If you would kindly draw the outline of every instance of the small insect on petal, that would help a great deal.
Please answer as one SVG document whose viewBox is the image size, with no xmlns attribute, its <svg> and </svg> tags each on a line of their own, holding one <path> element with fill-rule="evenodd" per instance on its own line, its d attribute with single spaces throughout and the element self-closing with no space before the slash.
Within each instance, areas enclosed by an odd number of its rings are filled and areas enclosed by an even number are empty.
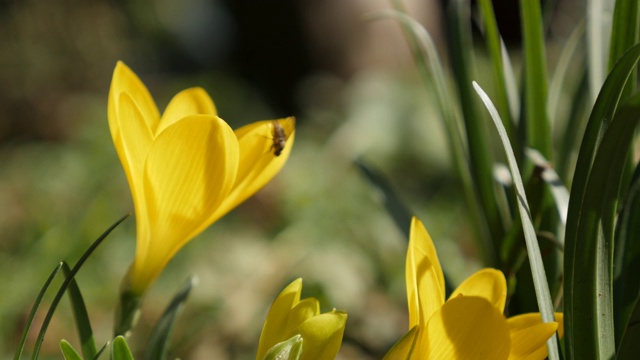
<svg viewBox="0 0 640 360">
<path fill-rule="evenodd" d="M 292 130 L 295 125 L 295 120 L 293 121 L 287 122 L 287 125 L 291 125 L 291 129 L 286 129 L 276 120 L 272 120 L 273 132 L 272 131 L 273 139 L 273 143 L 271 147 L 272 151 L 275 156 L 280 156 L 286 145 L 286 142 L 291 134 Z"/>
</svg>

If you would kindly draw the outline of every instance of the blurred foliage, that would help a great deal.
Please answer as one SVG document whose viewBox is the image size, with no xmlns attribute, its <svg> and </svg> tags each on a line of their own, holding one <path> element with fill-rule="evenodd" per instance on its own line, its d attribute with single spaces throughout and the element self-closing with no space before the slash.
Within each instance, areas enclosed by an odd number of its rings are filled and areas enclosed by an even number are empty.
<svg viewBox="0 0 640 360">
<path fill-rule="evenodd" d="M 125 178 L 110 138 L 106 115 L 109 78 L 117 60 L 125 60 L 149 86 L 161 110 L 177 90 L 198 85 L 209 91 L 222 117 L 235 128 L 251 121 L 295 115 L 299 122 L 294 149 L 285 169 L 270 185 L 193 241 L 173 259 L 146 299 L 138 329 L 129 343 L 134 354 L 141 352 L 153 326 L 176 290 L 191 273 L 200 279 L 177 322 L 169 353 L 182 358 L 253 359 L 267 307 L 286 283 L 299 276 L 305 278 L 305 296 L 318 297 L 324 306 L 346 311 L 349 315 L 341 359 L 378 359 L 407 328 L 404 271 L 406 239 L 388 215 L 378 194 L 352 163 L 358 157 L 381 172 L 412 212 L 422 219 L 434 239 L 448 276 L 455 284 L 481 266 L 460 187 L 451 165 L 433 91 L 423 87 L 399 26 L 392 21 L 364 22 L 362 14 L 388 7 L 386 2 L 355 3 L 283 1 L 268 7 L 267 2 L 190 0 L 180 4 L 167 0 L 105 1 L 60 0 L 55 2 L 31 0 L 7 2 L 0 5 L 0 229 L 0 288 L 6 290 L 0 301 L 0 358 L 13 354 L 31 304 L 48 273 L 61 259 L 73 264 L 97 236 L 114 221 L 133 209 Z M 113 232 L 76 277 L 86 301 L 99 348 L 109 338 L 118 285 L 133 257 L 135 230 L 134 216 Z M 40 358 L 59 358 L 59 340 L 64 337 L 78 350 L 78 339 L 70 332 L 71 312 L 64 302 L 53 319 Z M 441 46 L 437 4 L 407 1 L 411 14 L 424 23 Z M 490 76 L 488 59 L 477 57 L 479 79 Z M 560 43 L 568 34 L 560 28 L 552 40 Z M 28 340 L 27 352 L 38 334 L 34 331 Z"/>
</svg>

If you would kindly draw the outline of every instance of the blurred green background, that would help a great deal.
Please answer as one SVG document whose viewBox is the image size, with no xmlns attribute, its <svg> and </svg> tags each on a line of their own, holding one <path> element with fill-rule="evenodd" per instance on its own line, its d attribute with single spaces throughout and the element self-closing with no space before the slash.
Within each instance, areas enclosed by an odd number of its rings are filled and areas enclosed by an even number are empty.
<svg viewBox="0 0 640 360">
<path fill-rule="evenodd" d="M 357 158 L 381 173 L 409 208 L 425 223 L 437 245 L 440 258 L 454 285 L 481 265 L 467 226 L 467 213 L 450 162 L 433 97 L 420 81 L 400 28 L 390 20 L 366 22 L 364 14 L 390 7 L 386 1 L 280 1 L 144 0 L 126 1 L 34 0 L 0 2 L 0 289 L 0 358 L 12 356 L 34 298 L 53 267 L 63 259 L 72 264 L 111 223 L 133 209 L 125 177 L 110 138 L 106 115 L 109 82 L 117 60 L 126 62 L 149 88 L 161 110 L 173 95 L 186 87 L 201 86 L 211 94 L 221 115 L 234 129 L 249 122 L 295 115 L 298 121 L 296 142 L 287 165 L 271 184 L 187 245 L 172 261 L 146 298 L 142 318 L 130 344 L 137 352 L 144 348 L 146 336 L 175 291 L 191 273 L 200 279 L 179 319 L 171 346 L 171 356 L 187 359 L 253 359 L 266 311 L 277 294 L 292 279 L 304 277 L 305 295 L 321 297 L 325 311 L 333 307 L 349 313 L 341 359 L 378 359 L 408 328 L 403 267 L 407 240 L 384 208 L 382 196 L 353 164 Z M 129 218 L 109 236 L 77 276 L 100 345 L 109 340 L 119 283 L 132 259 L 135 246 L 135 217 Z M 42 358 L 61 358 L 57 343 L 64 337 L 79 349 L 67 302 L 62 302 L 45 340 Z M 425 25 L 438 42 L 442 35 L 438 2 L 406 1 L 412 15 Z M 27 346 L 29 354 L 45 311 L 40 311 Z"/>
</svg>

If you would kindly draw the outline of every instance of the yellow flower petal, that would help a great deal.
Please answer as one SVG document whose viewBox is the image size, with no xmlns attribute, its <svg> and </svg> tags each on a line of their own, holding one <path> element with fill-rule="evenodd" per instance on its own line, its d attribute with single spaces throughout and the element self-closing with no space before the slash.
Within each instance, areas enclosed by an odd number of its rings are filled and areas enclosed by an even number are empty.
<svg viewBox="0 0 640 360">
<path fill-rule="evenodd" d="M 109 123 L 113 139 L 116 144 L 120 143 L 121 131 L 116 121 L 118 114 L 118 102 L 121 94 L 125 92 L 129 94 L 140 111 L 143 119 L 148 128 L 154 133 L 160 119 L 160 114 L 152 98 L 144 84 L 140 80 L 125 64 L 119 61 L 115 68 L 111 84 L 108 101 L 108 113 Z"/>
<path fill-rule="evenodd" d="M 447 301 L 440 310 L 433 314 L 427 325 L 426 342 L 419 350 L 421 355 L 418 359 L 462 359 L 466 360 L 481 359 L 490 359 L 494 360 L 507 359 L 509 355 L 510 337 L 507 322 L 500 311 L 483 298 L 471 296 L 464 296 Z"/>
<path fill-rule="evenodd" d="M 503 313 L 507 294 L 507 289 L 506 280 L 502 272 L 494 269 L 486 268 L 478 271 L 469 277 L 462 283 L 457 288 L 451 295 L 450 300 L 461 295 L 468 296 L 475 296 L 482 297 L 486 299 L 495 306 L 498 311 Z"/>
<path fill-rule="evenodd" d="M 277 120 L 285 130 L 287 138 L 284 149 L 279 157 L 273 154 L 273 125 L 273 120 L 262 121 L 253 123 L 240 128 L 235 131 L 240 149 L 240 162 L 237 179 L 231 192 L 212 216 L 212 221 L 216 221 L 263 187 L 281 170 L 288 158 L 295 138 L 295 119 L 291 117 Z"/>
<path fill-rule="evenodd" d="M 444 302 L 444 278 L 434 245 L 427 231 L 422 223 L 414 216 L 411 224 L 410 237 L 406 263 L 406 281 L 409 312 L 409 316 L 410 328 L 419 325 L 423 327 L 434 312 L 437 311 Z"/>
<path fill-rule="evenodd" d="M 143 289 L 155 278 L 166 264 L 180 248 L 210 224 L 206 220 L 230 190 L 235 178 L 239 155 L 235 136 L 227 124 L 217 117 L 204 115 L 191 115 L 170 126 L 158 135 L 151 147 L 147 156 L 144 174 L 144 188 L 148 214 L 138 214 L 138 238 L 133 276 L 133 287 L 138 290 Z"/>
<path fill-rule="evenodd" d="M 287 330 L 283 333 L 287 336 L 294 335 L 293 330 L 300 324 L 308 319 L 318 315 L 320 312 L 320 308 L 318 300 L 314 298 L 307 298 L 302 300 L 293 306 L 290 310 L 288 316 Z"/>
<path fill-rule="evenodd" d="M 415 326 L 397 342 L 394 345 L 387 353 L 383 359 L 384 360 L 409 360 L 413 353 L 419 334 L 419 326 Z"/>
<path fill-rule="evenodd" d="M 546 342 L 553 334 L 557 330 L 560 337 L 563 335 L 563 313 L 555 313 L 556 322 L 550 323 L 542 323 L 541 316 L 539 313 L 530 313 L 512 317 L 507 320 L 510 329 L 512 345 L 511 352 L 509 360 L 522 359 L 532 360 L 537 359 L 545 359 L 548 353 Z"/>
<path fill-rule="evenodd" d="M 189 115 L 193 115 L 200 114 L 217 116 L 217 111 L 213 102 L 205 90 L 196 86 L 195 88 L 186 89 L 175 95 L 165 110 L 160 121 L 160 123 L 156 132 L 158 133 L 177 121 Z"/>
<path fill-rule="evenodd" d="M 144 161 L 153 141 L 153 135 L 143 119 L 142 115 L 132 98 L 128 93 L 121 93 L 118 102 L 118 115 L 115 123 L 122 132 L 121 141 L 116 144 L 116 148 L 126 174 L 136 209 L 136 214 L 146 214 L 146 203 L 142 189 L 143 185 L 143 177 Z"/>
<path fill-rule="evenodd" d="M 333 311 L 310 318 L 302 323 L 294 332 L 301 335 L 303 339 L 303 348 L 302 355 L 299 360 L 334 360 L 341 346 L 347 317 L 346 313 L 333 310 Z"/>
<path fill-rule="evenodd" d="M 266 318 L 260 338 L 256 359 L 263 359 L 267 351 L 279 342 L 285 339 L 288 328 L 289 312 L 300 300 L 300 296 L 302 288 L 302 279 L 300 278 L 291 283 L 280 293 L 271 306 Z M 303 348 L 307 344 L 303 342 Z"/>
</svg>

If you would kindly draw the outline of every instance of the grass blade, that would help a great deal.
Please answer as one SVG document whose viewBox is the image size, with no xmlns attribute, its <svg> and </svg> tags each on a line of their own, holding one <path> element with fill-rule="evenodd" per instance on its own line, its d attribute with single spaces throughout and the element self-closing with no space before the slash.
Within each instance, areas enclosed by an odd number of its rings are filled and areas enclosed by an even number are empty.
<svg viewBox="0 0 640 360">
<path fill-rule="evenodd" d="M 563 84 L 567 83 L 570 67 L 582 67 L 581 64 L 583 61 L 582 56 L 578 58 L 578 50 L 582 42 L 585 30 L 584 27 L 584 22 L 580 22 L 576 28 L 572 32 L 568 39 L 564 44 L 562 51 L 553 73 L 549 88 L 548 101 L 548 114 L 553 119 L 557 119 L 558 115 L 557 113 L 558 105 L 564 91 Z"/>
<path fill-rule="evenodd" d="M 66 360 L 82 360 L 82 359 L 76 350 L 72 347 L 70 343 L 63 339 L 60 343 L 60 348 L 62 352 L 65 359 Z"/>
<path fill-rule="evenodd" d="M 610 45 L 608 69 L 612 69 L 615 64 L 622 55 L 630 48 L 637 43 L 639 39 L 640 21 L 640 5 L 638 0 L 616 0 L 612 25 L 611 41 Z M 635 91 L 636 86 L 636 82 L 632 81 L 627 84 L 625 90 L 625 94 L 630 94 Z M 633 74 L 638 72 L 634 69 Z"/>
<path fill-rule="evenodd" d="M 623 208 L 618 218 L 615 237 L 614 262 L 614 307 L 616 343 L 619 347 L 622 339 L 627 337 L 626 333 L 631 329 L 629 320 L 636 306 L 640 292 L 640 231 L 637 230 L 640 223 L 640 163 L 636 167 L 632 183 Z M 640 332 L 635 338 L 635 342 L 640 344 Z"/>
<path fill-rule="evenodd" d="M 518 148 L 519 140 L 512 116 L 507 88 L 507 83 L 503 55 L 507 52 L 503 49 L 493 7 L 491 0 L 479 0 L 479 2 L 483 23 L 484 33 L 493 71 L 493 82 L 496 88 L 496 105 L 511 143 Z"/>
<path fill-rule="evenodd" d="M 80 290 L 75 279 L 71 279 L 68 289 L 68 293 L 77 328 L 82 350 L 83 356 L 86 359 L 93 359 L 97 354 L 97 350 L 90 322 L 85 304 Z M 65 261 L 63 264 L 63 270 L 66 276 L 70 275 L 71 270 Z"/>
<path fill-rule="evenodd" d="M 123 336 L 118 336 L 113 340 L 112 353 L 112 360 L 134 360 L 133 356 L 125 339 Z"/>
<path fill-rule="evenodd" d="M 618 351 L 616 358 L 618 360 L 636 360 L 640 351 L 640 326 L 637 325 L 640 324 L 640 300 L 636 299 L 631 317 L 629 319 L 629 326 L 626 330 Z"/>
<path fill-rule="evenodd" d="M 92 359 L 97 360 L 98 360 L 110 344 L 109 342 L 108 342 L 104 344 L 97 353 L 95 357 Z"/>
<path fill-rule="evenodd" d="M 453 164 L 461 183 L 469 211 L 472 228 L 476 236 L 477 243 L 485 264 L 492 266 L 497 266 L 498 256 L 497 251 L 493 244 L 493 240 L 490 235 L 487 223 L 483 219 L 483 215 L 478 196 L 475 190 L 465 154 L 466 146 L 460 134 L 458 115 L 454 106 L 455 98 L 446 85 L 445 74 L 435 46 L 429 34 L 417 21 L 400 11 L 390 10 L 375 13 L 371 18 L 390 18 L 397 19 L 402 26 L 408 40 L 420 74 L 425 85 L 433 81 L 436 91 L 438 105 L 447 135 L 449 151 L 451 155 Z M 394 1 L 395 7 L 402 9 L 398 1 Z"/>
<path fill-rule="evenodd" d="M 93 252 L 108 235 L 123 221 L 130 215 L 127 214 L 113 224 L 99 237 L 94 242 L 81 257 L 69 273 L 54 298 L 44 320 L 36 342 L 32 356 L 32 360 L 34 360 L 38 357 L 48 326 L 59 303 L 66 290 L 76 274 L 80 269 L 84 263 Z"/>
<path fill-rule="evenodd" d="M 475 189 L 479 197 L 481 206 L 489 228 L 491 238 L 494 239 L 494 247 L 500 248 L 500 240 L 504 235 L 505 229 L 498 206 L 493 178 L 493 165 L 494 161 L 489 143 L 488 134 L 482 115 L 478 112 L 477 99 L 470 85 L 473 76 L 472 71 L 474 62 L 473 55 L 473 43 L 471 38 L 469 2 L 462 0 L 450 1 L 447 13 L 447 28 L 449 51 L 464 119 L 466 137 L 468 146 L 469 163 Z"/>
<path fill-rule="evenodd" d="M 367 165 L 361 160 L 357 160 L 355 163 L 360 170 L 373 185 L 382 193 L 384 205 L 399 229 L 402 231 L 406 239 L 409 239 L 411 219 L 412 219 L 412 213 L 404 203 L 396 194 L 383 175 L 373 169 Z"/>
<path fill-rule="evenodd" d="M 525 112 L 524 123 L 521 122 L 521 126 L 526 126 L 527 138 L 527 146 L 540 151 L 547 159 L 551 159 L 551 146 L 550 125 L 547 115 L 547 80 L 545 50 L 541 13 L 539 0 L 520 0 L 523 26 L 523 39 L 525 70 L 524 76 Z"/>
<path fill-rule="evenodd" d="M 196 282 L 195 278 L 190 278 L 185 286 L 178 291 L 165 310 L 163 314 L 156 324 L 150 336 L 146 349 L 144 358 L 150 360 L 166 359 L 167 355 L 166 351 L 169 337 L 172 331 L 176 318 L 178 312 L 187 299 L 190 292 Z"/>
<path fill-rule="evenodd" d="M 595 102 L 605 78 L 605 73 L 606 67 L 605 60 L 607 57 L 607 47 L 605 44 L 605 40 L 608 27 L 605 27 L 605 22 L 603 16 L 605 12 L 605 0 L 587 0 L 587 39 L 588 65 L 590 84 L 590 98 L 592 103 Z"/>
<path fill-rule="evenodd" d="M 531 269 L 538 305 L 543 322 L 554 322 L 554 310 L 550 294 L 536 233 L 532 223 L 531 215 L 523 185 L 522 179 L 519 172 L 516 160 L 507 135 L 499 116 L 497 110 L 487 95 L 477 83 L 473 81 L 473 86 L 487 108 L 495 125 L 497 128 L 506 153 L 509 166 L 515 187 L 520 217 L 522 222 Z M 553 335 L 547 342 L 549 357 L 550 360 L 559 359 L 559 354 L 557 344 L 557 335 Z"/>
<path fill-rule="evenodd" d="M 18 360 L 21 358 L 25 343 L 34 318 L 37 311 L 44 295 L 55 277 L 62 267 L 63 263 L 61 262 L 56 266 L 47 279 L 44 284 L 37 296 L 33 306 L 28 316 L 25 328 L 21 336 L 20 340 L 14 359 Z"/>
<path fill-rule="evenodd" d="M 527 156 L 537 168 L 542 169 L 541 176 L 542 178 L 549 187 L 556 206 L 563 229 L 566 224 L 567 215 L 569 200 L 569 192 L 554 169 L 549 161 L 539 152 L 533 149 L 527 149 Z"/>
<path fill-rule="evenodd" d="M 565 250 L 564 273 L 565 277 L 564 296 L 564 312 L 566 353 L 569 359 L 573 359 L 576 346 L 575 337 L 583 330 L 574 326 L 575 317 L 580 315 L 574 311 L 574 288 L 577 284 L 576 279 L 577 255 L 579 251 L 578 246 L 579 242 L 578 231 L 583 204 L 586 194 L 587 183 L 591 172 L 593 160 L 604 131 L 609 126 L 614 115 L 627 78 L 640 57 L 640 45 L 635 45 L 618 61 L 605 81 L 591 113 L 583 138 L 578 157 L 572 183 L 565 237 Z"/>
</svg>

